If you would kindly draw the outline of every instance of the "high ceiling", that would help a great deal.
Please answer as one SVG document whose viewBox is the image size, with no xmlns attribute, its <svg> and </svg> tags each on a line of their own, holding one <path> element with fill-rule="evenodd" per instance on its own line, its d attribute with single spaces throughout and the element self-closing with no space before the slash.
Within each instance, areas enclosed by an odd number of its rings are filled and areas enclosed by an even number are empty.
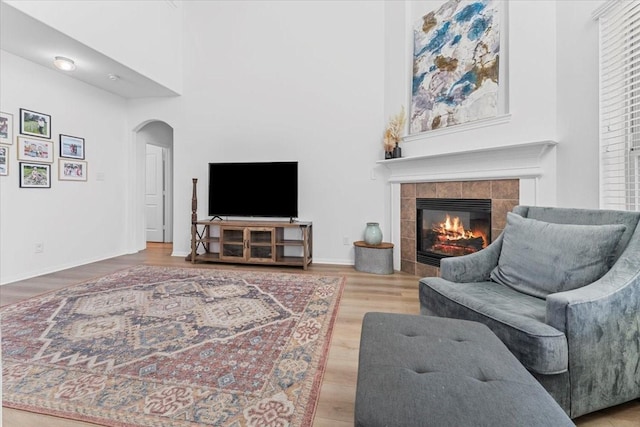
<svg viewBox="0 0 640 427">
<path fill-rule="evenodd" d="M 175 92 L 95 50 L 60 32 L 25 14 L 4 2 L 0 2 L 0 48 L 13 54 L 104 90 L 128 99 L 151 97 L 162 97 L 177 96 Z M 71 72 L 61 71 L 54 67 L 53 60 L 55 56 L 63 56 L 73 59 L 77 66 L 76 70 Z M 109 74 L 119 77 L 114 80 L 110 79 Z"/>
</svg>

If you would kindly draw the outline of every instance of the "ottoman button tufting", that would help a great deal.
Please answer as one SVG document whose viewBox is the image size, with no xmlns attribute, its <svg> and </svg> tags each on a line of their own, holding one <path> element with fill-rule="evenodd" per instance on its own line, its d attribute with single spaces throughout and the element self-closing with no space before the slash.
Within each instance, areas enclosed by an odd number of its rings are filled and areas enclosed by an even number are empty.
<svg viewBox="0 0 640 427">
<path fill-rule="evenodd" d="M 478 322 L 418 315 L 387 313 L 366 313 L 362 323 L 354 414 L 356 427 L 473 426 L 509 427 L 568 426 L 575 425 L 564 411 L 489 328 Z M 420 341 L 403 339 L 419 337 Z"/>
</svg>

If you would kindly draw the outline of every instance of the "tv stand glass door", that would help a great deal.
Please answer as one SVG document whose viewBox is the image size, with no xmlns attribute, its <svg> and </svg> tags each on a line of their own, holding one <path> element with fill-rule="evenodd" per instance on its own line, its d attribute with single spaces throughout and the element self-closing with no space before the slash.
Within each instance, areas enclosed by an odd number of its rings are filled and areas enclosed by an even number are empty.
<svg viewBox="0 0 640 427">
<path fill-rule="evenodd" d="M 245 227 L 221 227 L 220 232 L 220 259 L 229 261 L 240 260 L 245 260 L 245 242 L 244 235 Z"/>
<path fill-rule="evenodd" d="M 273 262 L 275 259 L 275 254 L 273 250 L 275 237 L 274 228 L 270 227 L 249 227 L 221 226 L 220 231 L 220 246 L 221 248 L 220 259 L 225 261 L 261 262 Z"/>
<path fill-rule="evenodd" d="M 274 246 L 275 232 L 275 228 L 258 228 L 253 227 L 247 228 L 248 238 L 247 240 L 248 244 L 248 262 L 271 262 L 275 260 L 275 253 L 273 250 Z"/>
</svg>

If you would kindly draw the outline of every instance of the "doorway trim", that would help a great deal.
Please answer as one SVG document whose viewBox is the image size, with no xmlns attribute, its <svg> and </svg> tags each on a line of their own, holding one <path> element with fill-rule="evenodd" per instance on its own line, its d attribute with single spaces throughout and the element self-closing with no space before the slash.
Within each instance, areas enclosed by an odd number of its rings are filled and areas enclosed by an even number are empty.
<svg viewBox="0 0 640 427">
<path fill-rule="evenodd" d="M 129 162 L 130 178 L 128 185 L 128 189 L 130 205 L 128 211 L 129 218 L 125 225 L 129 238 L 129 253 L 135 253 L 146 248 L 145 188 L 146 172 L 146 143 L 152 143 L 146 135 L 140 132 L 148 125 L 154 123 L 161 123 L 172 130 L 170 141 L 164 144 L 160 143 L 153 144 L 162 146 L 166 148 L 167 156 L 165 164 L 165 173 L 166 195 L 165 202 L 166 212 L 165 223 L 166 227 L 165 234 L 165 242 L 173 242 L 173 200 L 174 196 L 173 187 L 173 144 L 175 127 L 163 120 L 150 119 L 142 122 L 132 129 L 132 142 L 128 158 Z"/>
</svg>

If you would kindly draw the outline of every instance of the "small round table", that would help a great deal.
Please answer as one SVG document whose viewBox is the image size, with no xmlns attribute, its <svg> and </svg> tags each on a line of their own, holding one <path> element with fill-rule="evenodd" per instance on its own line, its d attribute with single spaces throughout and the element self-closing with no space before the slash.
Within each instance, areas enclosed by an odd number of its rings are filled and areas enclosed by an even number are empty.
<svg viewBox="0 0 640 427">
<path fill-rule="evenodd" d="M 377 274 L 394 274 L 393 263 L 393 244 L 388 242 L 383 242 L 378 245 L 370 245 L 363 241 L 354 241 L 355 257 L 355 269 L 358 271 Z"/>
</svg>

